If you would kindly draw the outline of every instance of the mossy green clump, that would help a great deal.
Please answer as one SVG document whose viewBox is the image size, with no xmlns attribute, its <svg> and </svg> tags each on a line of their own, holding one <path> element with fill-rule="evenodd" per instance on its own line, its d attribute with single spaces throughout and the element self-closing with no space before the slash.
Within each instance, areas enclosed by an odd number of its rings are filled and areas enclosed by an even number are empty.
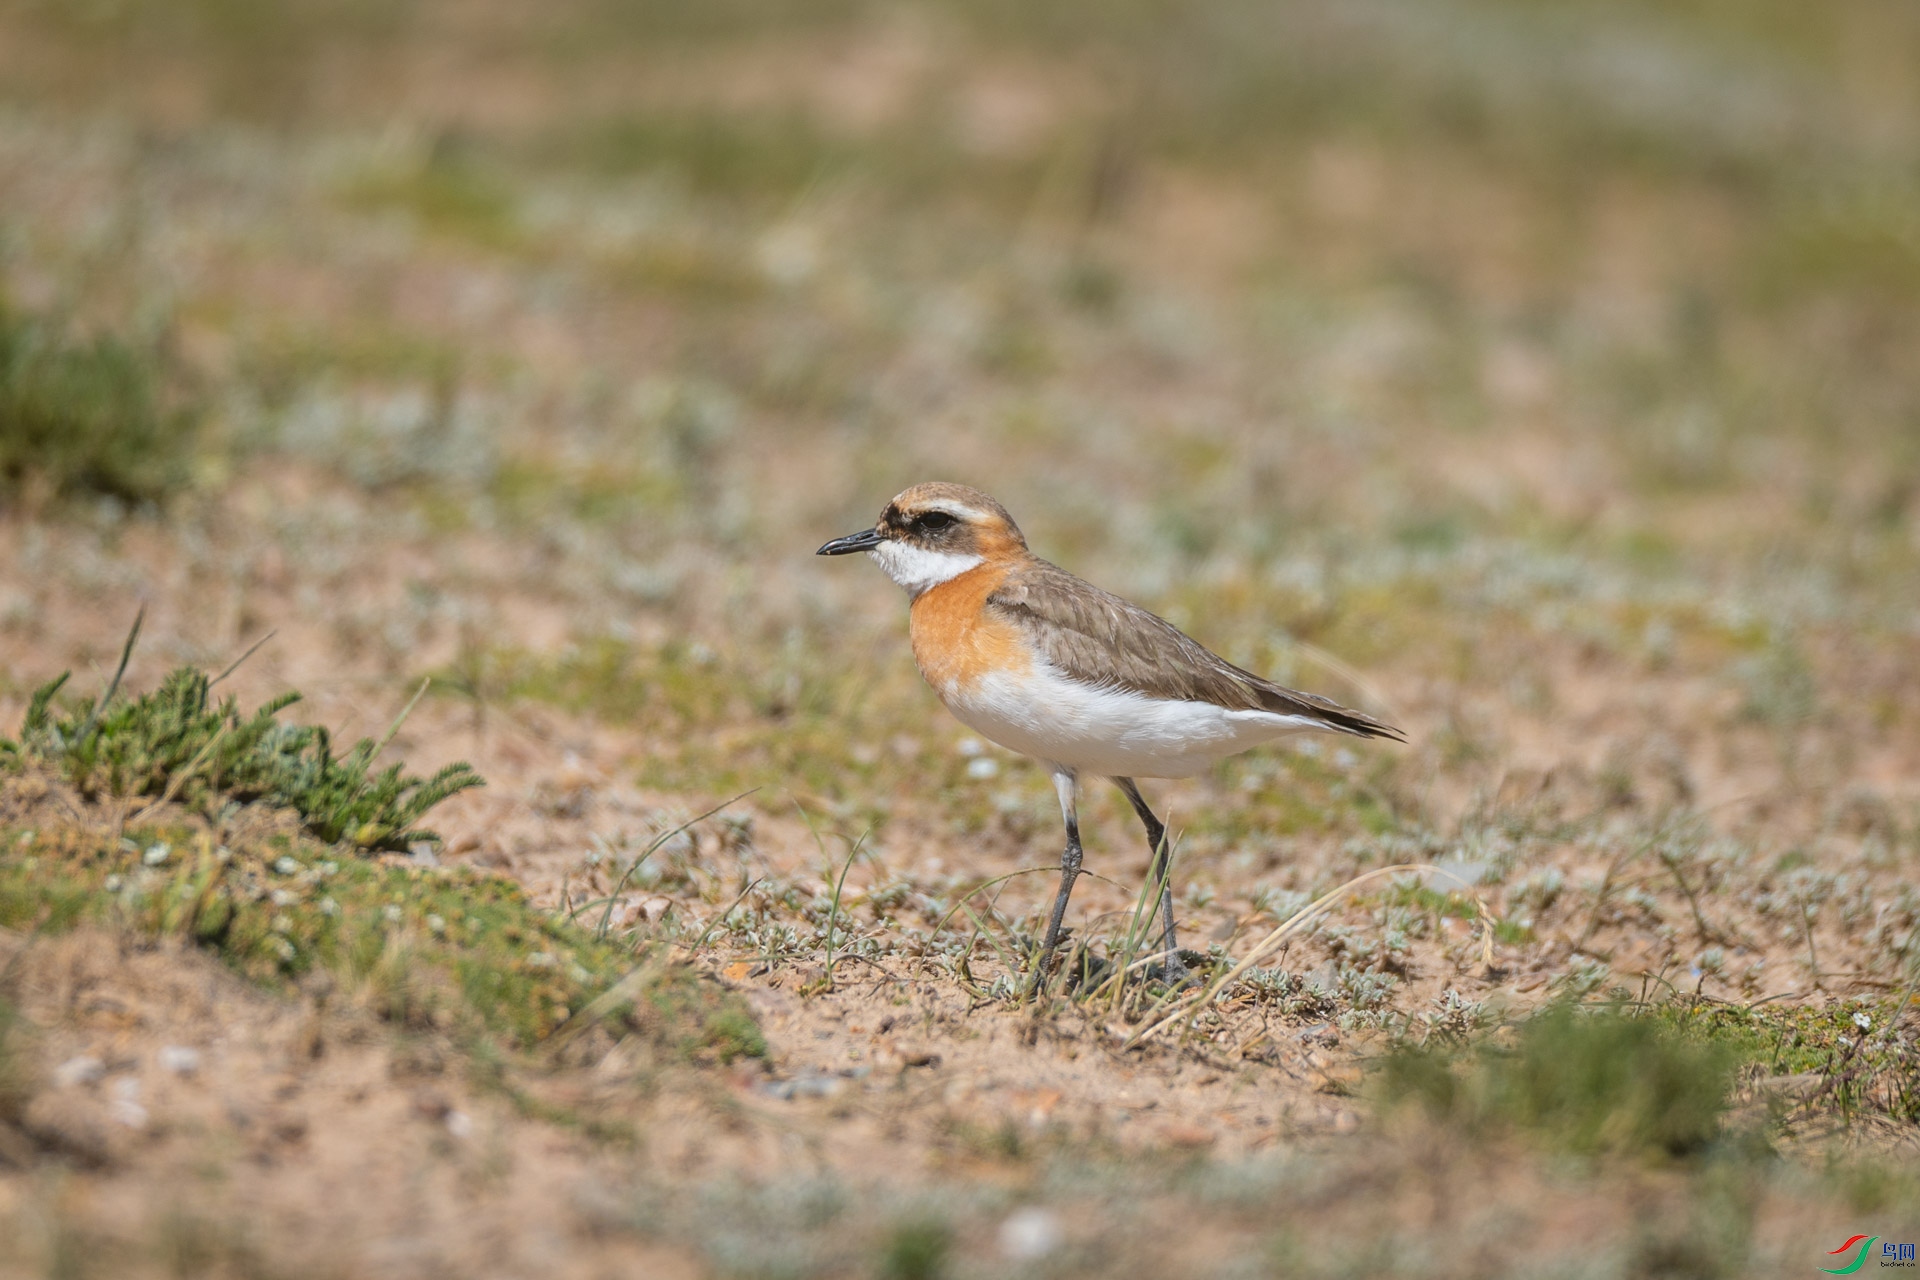
<svg viewBox="0 0 1920 1280">
<path fill-rule="evenodd" d="M 278 835 L 232 849 L 183 829 L 137 829 L 114 844 L 104 832 L 72 829 L 0 831 L 0 927 L 53 931 L 91 924 L 125 927 L 140 935 L 182 937 L 213 949 L 238 970 L 270 985 L 321 970 L 397 1026 L 493 1036 L 522 1049 L 539 1044 L 638 969 L 646 975 L 591 1016 L 625 1022 L 678 1053 L 729 1059 L 763 1054 L 766 1044 L 745 1008 L 683 966 L 658 964 L 535 907 L 516 883 L 463 868 L 445 869 L 369 861 L 305 840 Z"/>
<path fill-rule="evenodd" d="M 260 802 L 296 810 L 311 833 L 326 842 L 348 841 L 362 848 L 398 851 L 417 841 L 439 841 L 435 833 L 415 825 L 434 804 L 484 782 L 467 763 L 450 764 L 427 779 L 407 774 L 398 763 L 376 772 L 372 763 L 387 743 L 366 738 L 336 757 L 326 728 L 282 723 L 277 715 L 300 699 L 291 691 L 244 715 L 234 697 L 215 703 L 208 673 L 182 666 L 148 694 L 118 699 L 115 686 L 93 703 L 61 707 L 55 702 L 68 677 L 64 675 L 41 687 L 32 698 L 18 741 L 0 740 L 0 769 L 38 763 L 50 768 L 85 797 L 166 797 L 203 811 L 224 802 Z"/>
<path fill-rule="evenodd" d="M 324 728 L 281 724 L 276 715 L 298 697 L 288 694 L 244 715 L 233 698 L 215 704 L 206 673 L 182 667 L 149 694 L 118 698 L 119 676 L 92 704 L 55 708 L 64 677 L 43 687 L 32 700 L 19 742 L 0 741 L 0 774 L 19 773 L 27 802 L 51 788 L 72 788 L 71 800 L 110 796 L 177 800 L 215 820 L 210 828 L 144 824 L 138 811 L 125 833 L 65 815 L 56 827 L 0 829 L 0 928 L 57 931 L 91 923 L 126 928 L 141 936 L 178 936 L 212 948 L 243 973 L 268 983 L 325 971 L 396 1024 L 492 1036 L 524 1048 L 540 1043 L 575 1018 L 623 1020 L 680 1052 L 727 1059 L 764 1053 L 765 1044 L 746 1009 L 681 966 L 660 963 L 535 907 L 516 883 L 463 868 L 443 869 L 354 856 L 439 837 L 412 825 L 439 800 L 482 781 L 465 763 L 421 780 L 396 764 L 376 772 L 371 765 L 387 742 L 368 739 L 336 758 Z M 294 810 L 307 834 L 215 835 L 246 830 L 236 811 L 252 803 Z"/>
<path fill-rule="evenodd" d="M 512 189 L 497 172 L 458 139 L 448 138 L 428 150 L 416 164 L 365 175 L 347 190 L 350 204 L 369 210 L 400 209 L 412 214 L 428 230 L 488 247 L 505 249 L 514 247 L 520 235 Z"/>
<path fill-rule="evenodd" d="M 1888 1026 L 1899 1015 L 1896 1001 L 1832 1000 L 1820 1005 L 1771 1004 L 1754 1006 L 1702 1003 L 1664 1005 L 1655 1016 L 1680 1033 L 1726 1045 L 1775 1076 L 1817 1076 L 1819 1081 L 1809 1102 L 1831 1106 L 1845 1116 L 1868 1109 L 1901 1121 L 1920 1121 L 1920 1058 L 1915 1055 L 1914 1031 Z"/>
<path fill-rule="evenodd" d="M 80 341 L 49 320 L 22 316 L 0 302 L 0 494 L 34 493 L 56 498 L 102 495 L 135 504 L 157 503 L 183 488 L 191 479 L 199 431 L 198 417 L 190 408 L 169 402 L 167 369 L 159 353 L 108 335 Z"/>
<path fill-rule="evenodd" d="M 1584 1155 L 1650 1153 L 1684 1156 L 1702 1151 L 1719 1138 L 1740 1053 L 1725 1041 L 1685 1033 L 1655 1018 L 1579 1010 L 1560 1004 L 1520 1025 L 1510 1046 L 1488 1039 L 1464 1055 L 1429 1049 L 1404 1049 L 1386 1058 L 1377 1082 L 1389 1102 L 1418 1105 L 1433 1118 L 1476 1134 L 1505 1131 L 1526 1135 L 1552 1147 Z"/>
<path fill-rule="evenodd" d="M 888 1280 L 936 1280 L 947 1273 L 946 1263 L 952 1246 L 952 1231 L 944 1222 L 930 1219 L 903 1222 L 892 1230 L 883 1247 L 880 1259 L 880 1274 Z"/>
<path fill-rule="evenodd" d="M 18 1120 L 33 1092 L 27 1069 L 16 1044 L 20 1031 L 20 1018 L 13 1006 L 4 999 L 0 999 L 0 1137 L 4 1137 L 4 1129 Z"/>
</svg>

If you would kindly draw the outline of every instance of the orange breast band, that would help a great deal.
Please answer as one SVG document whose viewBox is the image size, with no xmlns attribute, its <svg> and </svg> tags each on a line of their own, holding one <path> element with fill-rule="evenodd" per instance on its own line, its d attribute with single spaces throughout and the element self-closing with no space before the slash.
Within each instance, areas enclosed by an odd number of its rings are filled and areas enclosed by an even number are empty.
<svg viewBox="0 0 1920 1280">
<path fill-rule="evenodd" d="M 1012 624 L 995 619 L 985 610 L 986 599 L 1005 581 L 1007 567 L 987 562 L 920 594 L 910 608 L 910 633 L 914 657 L 925 679 L 942 695 L 967 689 L 985 675 L 993 672 L 1024 673 L 1032 667 L 1032 657 L 1025 639 Z"/>
</svg>

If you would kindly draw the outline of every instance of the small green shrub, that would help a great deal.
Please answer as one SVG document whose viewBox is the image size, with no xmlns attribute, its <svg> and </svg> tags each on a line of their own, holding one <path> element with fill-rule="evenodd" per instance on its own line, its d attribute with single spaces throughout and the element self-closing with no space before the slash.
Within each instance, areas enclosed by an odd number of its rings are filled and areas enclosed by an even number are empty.
<svg viewBox="0 0 1920 1280">
<path fill-rule="evenodd" d="M 467 868 L 430 868 L 339 856 L 330 848 L 286 836 L 242 841 L 227 849 L 179 828 L 135 827 L 116 845 L 104 831 L 81 828 L 0 831 L 0 927 L 52 932 L 91 924 L 123 927 L 142 937 L 179 937 L 213 950 L 239 972 L 269 984 L 325 971 L 385 1019 L 402 1027 L 492 1036 L 522 1048 L 538 1045 L 575 1016 L 626 1023 L 673 1053 L 726 1060 L 765 1053 L 765 1041 L 741 1002 L 682 965 L 646 961 L 620 942 L 600 938 L 537 907 L 516 883 Z"/>
<path fill-rule="evenodd" d="M 166 367 L 158 353 L 109 336 L 75 341 L 49 320 L 22 317 L 0 303 L 0 494 L 33 491 L 56 497 L 102 494 L 135 504 L 156 503 L 182 488 L 190 478 L 200 423 L 194 411 L 168 403 Z"/>
<path fill-rule="evenodd" d="M 633 949 L 542 911 L 511 881 L 462 868 L 440 869 L 340 856 L 339 843 L 390 850 L 437 835 L 412 826 L 434 803 L 482 781 L 467 764 L 454 764 L 425 779 L 371 764 L 399 727 L 336 758 L 325 729 L 280 723 L 277 714 L 299 698 L 290 692 L 245 715 L 232 697 L 216 704 L 206 672 L 181 667 L 149 694 L 119 698 L 120 673 L 93 703 L 57 707 L 64 676 L 35 693 L 18 742 L 0 740 L 0 771 L 39 766 L 79 794 L 180 800 L 206 809 L 261 802 L 294 809 L 324 845 L 289 835 L 240 837 L 221 847 L 210 832 L 147 825 L 136 811 L 122 838 L 96 818 L 0 832 L 0 927 L 56 931 L 92 923 L 124 927 L 139 935 L 180 937 L 214 950 L 243 974 L 272 982 L 319 970 L 335 975 L 382 1016 L 402 1026 L 485 1033 L 528 1048 L 571 1021 L 621 1020 L 681 1054 L 728 1060 L 765 1054 L 766 1044 L 749 1010 L 681 964 L 638 962 Z M 0 1120 L 4 1120 L 8 1088 L 5 1006 L 0 1004 Z M 139 630 L 137 623 L 120 660 L 123 671 Z"/>
<path fill-rule="evenodd" d="M 376 772 L 372 763 L 387 743 L 365 738 L 337 757 L 326 728 L 282 723 L 277 714 L 300 699 L 298 693 L 287 693 L 244 715 L 234 698 L 212 701 L 212 680 L 204 671 L 182 666 L 150 693 L 122 699 L 113 688 L 91 706 L 58 707 L 55 700 L 68 678 L 64 675 L 41 687 L 33 696 L 17 742 L 0 740 L 0 767 L 43 762 L 84 796 L 167 797 L 206 811 L 223 801 L 263 802 L 296 810 L 312 834 L 329 843 L 348 841 L 362 848 L 399 851 L 416 841 L 438 841 L 438 834 L 414 825 L 438 802 L 484 781 L 467 763 L 450 764 L 425 780 L 405 773 L 398 763 Z"/>
<path fill-rule="evenodd" d="M 1588 1013 L 1560 1004 L 1522 1024 L 1511 1048 L 1485 1041 L 1465 1057 L 1424 1049 L 1404 1049 L 1385 1060 L 1379 1086 L 1391 1102 L 1418 1104 L 1435 1118 L 1470 1131 L 1505 1130 L 1532 1135 L 1554 1146 L 1582 1154 L 1652 1152 L 1685 1155 L 1700 1151 L 1718 1138 L 1739 1054 L 1723 1042 L 1684 1034 L 1653 1019 L 1612 1013 Z"/>
<path fill-rule="evenodd" d="M 5 999 L 0 999 L 0 1126 L 6 1126 L 17 1121 L 31 1095 L 31 1083 L 17 1047 L 19 1015 Z"/>
<path fill-rule="evenodd" d="M 931 1220 L 919 1220 L 901 1224 L 892 1231 L 884 1247 L 880 1271 L 885 1280 L 936 1280 L 946 1274 L 946 1262 L 951 1244 L 951 1232 L 944 1223 Z"/>
<path fill-rule="evenodd" d="M 1901 1023 L 1899 1001 L 1853 998 L 1816 1004 L 1774 1004 L 1754 1006 L 1676 1003 L 1660 1007 L 1655 1016 L 1681 1033 L 1726 1044 L 1773 1075 L 1818 1077 L 1819 1083 L 1800 1105 L 1807 1112 L 1827 1111 L 1847 1121 L 1866 1113 L 1908 1123 L 1920 1120 L 1920 1059 L 1915 1052 L 1920 1033 Z"/>
<path fill-rule="evenodd" d="M 518 233 L 513 193 L 498 173 L 458 139 L 447 138 L 432 148 L 412 166 L 366 175 L 347 192 L 352 204 L 369 209 L 398 208 L 413 214 L 428 229 L 490 247 L 511 247 Z"/>
</svg>

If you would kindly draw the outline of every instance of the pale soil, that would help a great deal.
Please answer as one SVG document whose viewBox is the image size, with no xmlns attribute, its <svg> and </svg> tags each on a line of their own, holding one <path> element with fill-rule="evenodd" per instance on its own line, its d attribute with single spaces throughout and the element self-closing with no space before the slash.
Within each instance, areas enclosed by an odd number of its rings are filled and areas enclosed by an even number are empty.
<svg viewBox="0 0 1920 1280">
<path fill-rule="evenodd" d="M 499 1092 L 476 1088 L 444 1045 L 396 1038 L 352 1011 L 259 994 L 204 957 L 88 932 L 47 940 L 4 939 L 9 978 L 36 1028 L 30 1047 L 48 1081 L 26 1111 L 27 1131 L 45 1152 L 27 1169 L 0 1173 L 0 1274 L 40 1275 L 60 1253 L 86 1259 L 79 1274 L 347 1276 L 699 1276 L 808 1258 L 837 1274 L 867 1273 L 854 1259 L 888 1228 L 936 1205 L 955 1229 L 964 1275 L 1021 1272 L 1004 1224 L 1025 1204 L 1046 1205 L 1056 1272 L 1105 1274 L 1112 1265 L 1158 1264 L 1182 1276 L 1208 1273 L 1287 1230 L 1312 1256 L 1389 1259 L 1411 1239 L 1452 1242 L 1438 1274 L 1465 1274 L 1583 1249 L 1604 1257 L 1650 1238 L 1683 1241 L 1694 1228 L 1676 1175 L 1626 1169 L 1598 1199 L 1589 1180 L 1514 1152 L 1465 1151 L 1416 1127 L 1382 1132 L 1288 1067 L 1250 1070 L 1167 1055 L 1118 1057 L 1092 1037 L 1051 1030 L 1029 1045 L 1025 1015 L 965 1013 L 932 990 L 853 989 L 804 1003 L 777 989 L 755 992 L 780 1077 L 806 1086 L 783 1100 L 751 1069 L 711 1081 L 681 1070 L 635 1082 L 620 1062 L 547 1067 L 519 1078 L 547 1099 L 639 1123 L 631 1145 L 522 1117 Z M 1846 1212 L 1788 1181 L 1765 1194 L 1747 1274 L 1796 1274 L 1803 1242 Z M 861 1206 L 822 1244 L 789 1207 L 810 1194 Z M 814 1065 L 872 1068 L 867 1075 L 814 1076 Z M 97 1061 L 98 1079 L 71 1079 L 82 1056 Z M 197 1055 L 190 1073 L 169 1065 L 184 1047 Z M 1130 1187 L 1159 1189 L 1129 1209 Z"/>
</svg>

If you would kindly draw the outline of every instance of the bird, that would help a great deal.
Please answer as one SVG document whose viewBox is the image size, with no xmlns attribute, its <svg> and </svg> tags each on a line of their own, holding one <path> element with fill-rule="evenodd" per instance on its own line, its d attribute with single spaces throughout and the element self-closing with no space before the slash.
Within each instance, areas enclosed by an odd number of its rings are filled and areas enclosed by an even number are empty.
<svg viewBox="0 0 1920 1280">
<path fill-rule="evenodd" d="M 1109 777 L 1124 795 L 1146 831 L 1162 929 L 1157 975 L 1172 984 L 1191 980 L 1177 945 L 1165 826 L 1143 798 L 1136 778 L 1188 778 L 1230 755 L 1304 731 L 1406 741 L 1395 726 L 1317 695 L 1288 688 L 1227 662 L 1162 618 L 1033 554 L 1011 514 L 987 493 L 961 484 L 933 482 L 912 485 L 890 500 L 872 527 L 824 543 L 816 555 L 866 554 L 909 596 L 910 646 L 924 679 L 955 718 L 985 738 L 1041 763 L 1052 775 L 1066 830 L 1060 880 L 1033 976 L 1032 991 L 1039 991 L 1062 934 L 1065 913 L 1084 858 L 1076 810 L 1082 777 Z"/>
</svg>

